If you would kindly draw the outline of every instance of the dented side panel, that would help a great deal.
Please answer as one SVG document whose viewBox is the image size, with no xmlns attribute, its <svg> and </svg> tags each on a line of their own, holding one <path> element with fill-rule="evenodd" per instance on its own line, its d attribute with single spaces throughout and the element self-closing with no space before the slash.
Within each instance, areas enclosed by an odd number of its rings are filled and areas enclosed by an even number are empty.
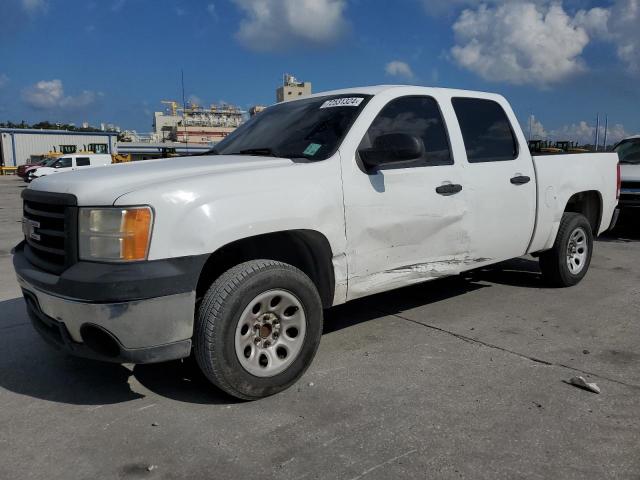
<svg viewBox="0 0 640 480">
<path fill-rule="evenodd" d="M 388 169 L 367 172 L 358 160 L 357 149 L 368 128 L 378 113 L 389 101 L 403 93 L 396 91 L 374 97 L 352 129 L 341 148 L 349 277 L 348 300 L 430 279 L 458 273 L 469 263 L 475 263 L 470 259 L 471 239 L 469 228 L 468 196 L 465 190 L 455 195 L 443 196 L 436 193 L 436 188 L 447 183 L 464 184 L 464 172 L 458 161 L 454 165 Z M 436 92 L 430 95 L 438 100 Z"/>
</svg>

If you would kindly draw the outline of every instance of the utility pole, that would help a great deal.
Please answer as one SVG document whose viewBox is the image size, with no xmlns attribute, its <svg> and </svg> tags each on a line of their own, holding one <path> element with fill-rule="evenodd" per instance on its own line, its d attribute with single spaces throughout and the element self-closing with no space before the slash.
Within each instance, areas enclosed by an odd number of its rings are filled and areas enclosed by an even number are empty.
<svg viewBox="0 0 640 480">
<path fill-rule="evenodd" d="M 603 141 L 603 151 L 605 151 L 607 150 L 607 146 L 608 128 L 608 115 L 606 115 L 605 120 L 604 140 Z"/>
<path fill-rule="evenodd" d="M 599 149 L 599 135 L 600 121 L 600 117 L 598 112 L 597 117 L 597 119 L 595 135 L 595 151 L 597 152 Z"/>
<path fill-rule="evenodd" d="M 186 100 L 185 96 L 184 77 L 184 72 L 181 68 L 181 83 L 182 89 L 183 111 L 183 124 L 185 136 L 186 148 L 186 152 L 189 156 L 189 140 L 188 133 L 185 116 L 186 114 Z"/>
</svg>

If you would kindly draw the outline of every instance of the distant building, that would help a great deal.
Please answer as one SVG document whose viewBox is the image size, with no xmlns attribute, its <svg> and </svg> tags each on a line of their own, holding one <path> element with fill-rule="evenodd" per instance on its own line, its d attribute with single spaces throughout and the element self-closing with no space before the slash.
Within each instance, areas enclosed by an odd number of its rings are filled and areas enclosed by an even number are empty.
<svg viewBox="0 0 640 480">
<path fill-rule="evenodd" d="M 19 166 L 41 158 L 50 153 L 67 154 L 85 151 L 95 151 L 99 153 L 117 154 L 117 132 L 84 132 L 61 130 L 20 129 L 0 128 L 0 165 L 7 166 Z"/>
<path fill-rule="evenodd" d="M 176 101 L 162 101 L 170 106 L 169 115 L 162 112 L 154 112 L 154 126 L 153 140 L 157 142 L 176 141 L 182 143 L 189 143 L 205 145 L 211 145 L 219 142 L 232 132 L 246 120 L 246 112 L 235 106 L 226 104 L 218 105 L 212 105 L 208 108 L 203 108 L 191 102 L 186 109 L 180 107 Z"/>
<path fill-rule="evenodd" d="M 278 103 L 303 97 L 308 96 L 312 94 L 312 84 L 309 82 L 303 82 L 299 81 L 293 76 L 289 74 L 285 74 L 283 80 L 283 85 L 276 90 L 276 99 Z"/>
<path fill-rule="evenodd" d="M 266 107 L 262 105 L 255 105 L 249 109 L 249 113 L 251 117 L 252 117 L 260 113 L 266 109 Z"/>
</svg>

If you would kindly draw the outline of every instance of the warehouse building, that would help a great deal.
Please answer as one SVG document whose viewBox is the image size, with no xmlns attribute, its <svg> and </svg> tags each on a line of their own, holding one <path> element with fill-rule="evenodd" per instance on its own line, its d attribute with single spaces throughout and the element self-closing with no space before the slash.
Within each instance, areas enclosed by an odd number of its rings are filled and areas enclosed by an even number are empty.
<svg viewBox="0 0 640 480">
<path fill-rule="evenodd" d="M 61 130 L 17 129 L 0 128 L 0 165 L 7 167 L 16 167 L 37 159 L 50 152 L 69 153 L 92 150 L 98 153 L 104 153 L 113 154 L 117 153 L 117 132 L 81 132 Z"/>
</svg>

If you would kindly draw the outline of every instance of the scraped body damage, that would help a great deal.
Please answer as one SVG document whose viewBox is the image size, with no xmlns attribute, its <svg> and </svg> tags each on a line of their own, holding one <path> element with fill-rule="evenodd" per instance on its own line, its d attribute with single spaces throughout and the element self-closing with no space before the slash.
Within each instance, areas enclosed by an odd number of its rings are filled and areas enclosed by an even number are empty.
<svg viewBox="0 0 640 480">
<path fill-rule="evenodd" d="M 439 185 L 444 182 L 459 183 L 458 178 L 459 173 L 455 167 L 448 166 L 443 168 L 412 169 L 410 173 L 405 169 L 384 170 L 354 178 L 349 189 L 345 191 L 345 205 L 349 267 L 349 299 L 355 298 L 460 272 L 469 260 L 471 244 L 468 228 L 467 204 L 464 193 L 453 197 L 444 197 L 435 193 L 435 188 L 426 189 L 424 185 Z"/>
</svg>

